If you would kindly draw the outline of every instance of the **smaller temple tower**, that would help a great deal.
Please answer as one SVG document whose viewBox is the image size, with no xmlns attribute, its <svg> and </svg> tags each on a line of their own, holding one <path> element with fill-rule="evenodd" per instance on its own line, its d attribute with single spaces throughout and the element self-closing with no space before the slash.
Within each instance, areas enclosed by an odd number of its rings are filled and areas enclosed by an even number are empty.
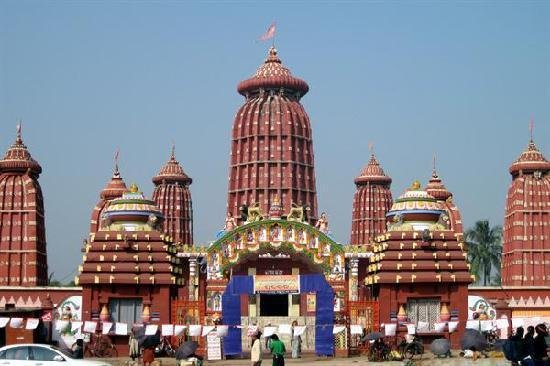
<svg viewBox="0 0 550 366">
<path fill-rule="evenodd" d="M 38 179 L 42 169 L 38 162 L 34 160 L 22 140 L 21 125 L 18 125 L 16 139 L 0 162 L 0 286 L 44 286 L 48 284 L 48 274 L 43 197 Z"/>
<path fill-rule="evenodd" d="M 368 244 L 372 238 L 386 231 L 386 213 L 390 210 L 392 203 L 392 196 L 390 188 L 392 180 L 389 176 L 385 174 L 374 154 L 372 154 L 368 163 L 355 180 L 356 190 L 353 201 L 352 224 L 350 244 L 358 245 L 363 244 Z"/>
<path fill-rule="evenodd" d="M 509 169 L 512 179 L 507 193 L 503 234 L 502 284 L 510 286 L 550 286 L 550 163 L 539 150 L 531 137 L 527 147 Z"/>
<path fill-rule="evenodd" d="M 123 193 L 128 190 L 127 189 L 126 185 L 119 172 L 118 162 L 115 162 L 115 168 L 111 180 L 107 184 L 105 188 L 100 192 L 100 199 L 94 208 L 92 212 L 90 229 L 90 233 L 94 233 L 98 231 L 102 215 L 111 200 L 122 197 Z"/>
<path fill-rule="evenodd" d="M 184 172 L 182 167 L 176 159 L 175 154 L 175 149 L 173 146 L 169 161 L 162 167 L 157 175 L 152 180 L 155 186 L 153 193 L 153 199 L 164 216 L 164 232 L 170 236 L 174 243 L 193 244 L 193 214 L 191 193 L 189 187 L 193 180 Z"/>
<path fill-rule="evenodd" d="M 463 232 L 463 227 L 460 213 L 453 201 L 453 194 L 446 188 L 438 174 L 436 170 L 435 163 L 435 156 L 434 159 L 434 164 L 431 178 L 425 188 L 426 192 L 433 197 L 443 205 L 449 214 L 451 229 L 456 232 L 461 233 Z"/>
</svg>

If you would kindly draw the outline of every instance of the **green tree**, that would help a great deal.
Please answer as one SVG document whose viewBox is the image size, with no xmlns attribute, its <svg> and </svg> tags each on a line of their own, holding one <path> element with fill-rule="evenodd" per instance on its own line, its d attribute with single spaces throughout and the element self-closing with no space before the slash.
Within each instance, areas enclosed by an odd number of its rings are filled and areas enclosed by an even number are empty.
<svg viewBox="0 0 550 366">
<path fill-rule="evenodd" d="M 500 277 L 501 260 L 502 250 L 502 227 L 498 225 L 492 228 L 487 220 L 476 221 L 473 228 L 466 231 L 465 236 L 468 247 L 468 258 L 471 265 L 470 272 L 475 275 L 477 279 L 483 278 L 483 285 L 486 286 L 491 282 L 491 273 L 494 267 L 498 272 L 497 277 Z"/>
</svg>

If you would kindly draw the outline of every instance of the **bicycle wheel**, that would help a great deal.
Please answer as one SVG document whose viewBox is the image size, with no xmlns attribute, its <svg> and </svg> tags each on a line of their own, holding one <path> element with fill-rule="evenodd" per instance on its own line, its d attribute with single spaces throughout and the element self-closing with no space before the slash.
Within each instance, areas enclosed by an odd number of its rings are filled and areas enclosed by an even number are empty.
<svg viewBox="0 0 550 366">
<path fill-rule="evenodd" d="M 86 358 L 90 358 L 93 357 L 93 345 L 89 344 L 85 345 L 84 357 Z"/>
<path fill-rule="evenodd" d="M 404 357 L 408 359 L 412 359 L 414 357 L 415 353 L 415 348 L 413 344 L 408 344 L 405 348 L 403 355 Z"/>
<path fill-rule="evenodd" d="M 118 357 L 118 352 L 115 346 L 114 345 L 110 345 L 110 346 L 105 348 L 103 353 L 104 353 L 103 357 L 109 358 Z"/>
</svg>

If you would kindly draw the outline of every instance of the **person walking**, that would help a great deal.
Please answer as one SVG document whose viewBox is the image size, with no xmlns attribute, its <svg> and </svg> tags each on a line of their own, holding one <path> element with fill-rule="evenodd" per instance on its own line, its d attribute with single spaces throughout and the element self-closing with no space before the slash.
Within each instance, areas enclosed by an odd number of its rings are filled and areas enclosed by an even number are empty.
<svg viewBox="0 0 550 366">
<path fill-rule="evenodd" d="M 251 366 L 260 366 L 262 362 L 261 357 L 261 343 L 260 339 L 262 333 L 258 331 L 257 333 L 253 335 L 252 339 L 251 356 Z"/>
<path fill-rule="evenodd" d="M 147 347 L 144 347 L 142 354 L 143 365 L 146 366 L 150 366 L 153 361 L 154 363 L 155 358 L 154 353 L 154 348 L 156 348 L 152 345 L 148 345 Z"/>
<path fill-rule="evenodd" d="M 541 323 L 535 327 L 536 337 L 534 338 L 533 351 L 533 357 L 536 365 L 550 365 L 550 359 L 548 356 L 548 348 L 550 348 L 550 344 L 547 344 L 545 339 L 549 334 L 548 330 L 545 324 Z"/>
<path fill-rule="evenodd" d="M 295 333 L 296 329 L 295 329 L 298 325 L 298 323 L 295 319 L 292 323 L 291 328 L 291 339 L 292 357 L 293 359 L 300 358 L 301 356 L 301 348 L 302 340 L 300 335 L 296 335 Z"/>
<path fill-rule="evenodd" d="M 523 338 L 524 334 L 524 328 L 520 326 L 516 330 L 515 334 L 510 337 L 510 341 L 512 341 L 513 353 L 512 365 L 515 366 L 519 365 L 519 362 L 522 361 L 525 356 L 525 350 Z"/>
<path fill-rule="evenodd" d="M 136 338 L 134 330 L 132 328 L 132 330 L 129 337 L 129 344 L 128 342 L 129 348 L 129 356 L 131 357 L 132 361 L 135 361 L 137 357 L 139 360 L 139 346 L 137 338 Z"/>
<path fill-rule="evenodd" d="M 275 334 L 274 333 L 271 337 L 270 350 L 272 354 L 273 360 L 272 366 L 284 366 L 285 364 L 284 359 L 284 355 L 286 351 L 286 350 L 285 346 L 283 342 L 279 340 L 279 337 Z"/>
</svg>

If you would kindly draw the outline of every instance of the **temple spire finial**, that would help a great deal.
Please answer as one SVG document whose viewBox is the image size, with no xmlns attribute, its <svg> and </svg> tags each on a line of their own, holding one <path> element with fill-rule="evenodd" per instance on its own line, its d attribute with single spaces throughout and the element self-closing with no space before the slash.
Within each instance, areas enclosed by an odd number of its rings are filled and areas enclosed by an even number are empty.
<svg viewBox="0 0 550 366">
<path fill-rule="evenodd" d="M 170 160 L 176 161 L 174 160 L 176 160 L 175 151 L 175 143 L 176 142 L 172 141 L 171 151 Z"/>
<path fill-rule="evenodd" d="M 19 119 L 17 124 L 16 131 L 16 142 L 17 144 L 21 144 L 23 143 L 22 136 L 22 121 L 23 120 Z"/>
<path fill-rule="evenodd" d="M 530 140 L 531 144 L 533 141 L 534 124 L 534 118 L 531 118 L 530 122 L 529 123 Z"/>
<path fill-rule="evenodd" d="M 117 148 L 114 155 L 114 165 L 115 163 L 114 171 L 114 175 L 118 175 L 119 173 L 119 158 L 120 150 L 121 149 Z"/>
<path fill-rule="evenodd" d="M 435 151 L 433 155 L 432 170 L 432 176 L 435 177 L 437 176 L 436 163 L 436 155 Z"/>
<path fill-rule="evenodd" d="M 368 148 L 371 155 L 374 155 L 374 144 L 372 141 L 368 143 Z"/>
</svg>

